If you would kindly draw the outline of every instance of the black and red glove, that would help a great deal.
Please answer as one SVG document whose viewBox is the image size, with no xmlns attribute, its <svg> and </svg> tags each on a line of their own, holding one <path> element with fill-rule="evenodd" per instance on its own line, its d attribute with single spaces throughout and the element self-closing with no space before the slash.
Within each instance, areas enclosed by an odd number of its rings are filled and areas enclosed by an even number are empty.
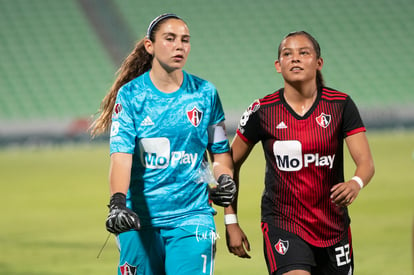
<svg viewBox="0 0 414 275">
<path fill-rule="evenodd" d="M 140 225 L 140 220 L 137 214 L 130 209 L 126 207 L 126 198 L 125 194 L 121 193 L 116 193 L 111 196 L 110 203 L 108 206 L 110 211 L 107 217 L 106 222 L 106 230 L 114 234 L 120 234 L 120 233 L 132 230 L 139 230 L 141 226 Z"/>
<path fill-rule="evenodd" d="M 230 175 L 226 174 L 223 174 L 217 179 L 218 185 L 209 189 L 209 196 L 213 203 L 220 206 L 227 207 L 233 202 L 237 190 L 235 181 L 232 179 Z"/>
</svg>

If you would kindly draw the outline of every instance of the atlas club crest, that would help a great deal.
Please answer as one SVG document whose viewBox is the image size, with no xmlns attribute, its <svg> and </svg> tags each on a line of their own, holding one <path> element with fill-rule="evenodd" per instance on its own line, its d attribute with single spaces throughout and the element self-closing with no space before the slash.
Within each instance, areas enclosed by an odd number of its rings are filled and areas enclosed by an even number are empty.
<svg viewBox="0 0 414 275">
<path fill-rule="evenodd" d="M 187 116 L 190 122 L 196 127 L 198 127 L 201 122 L 203 114 L 203 112 L 199 110 L 195 105 L 192 110 L 188 111 L 187 112 Z"/>
<path fill-rule="evenodd" d="M 327 128 L 331 121 L 331 115 L 328 115 L 322 112 L 317 118 L 316 116 L 316 120 L 319 125 L 324 128 Z"/>
<path fill-rule="evenodd" d="M 137 267 L 129 265 L 126 261 L 124 264 L 125 265 L 120 266 L 120 270 L 122 275 L 136 275 L 137 273 Z"/>
<path fill-rule="evenodd" d="M 279 240 L 275 245 L 275 249 L 279 254 L 284 255 L 285 255 L 288 250 L 289 246 L 289 241 L 285 241 L 280 239 Z"/>
</svg>

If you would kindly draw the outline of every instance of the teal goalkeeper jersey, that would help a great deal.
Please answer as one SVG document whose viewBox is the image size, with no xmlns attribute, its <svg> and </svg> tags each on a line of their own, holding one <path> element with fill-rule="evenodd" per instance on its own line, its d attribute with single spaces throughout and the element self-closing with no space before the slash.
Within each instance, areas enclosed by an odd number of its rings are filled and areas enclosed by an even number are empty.
<svg viewBox="0 0 414 275">
<path fill-rule="evenodd" d="M 178 226 L 184 223 L 186 217 L 201 214 L 213 215 L 214 209 L 208 204 L 208 195 L 207 182 L 202 179 L 204 155 L 207 149 L 212 153 L 223 153 L 229 151 L 229 144 L 224 127 L 224 112 L 216 88 L 209 82 L 184 72 L 183 83 L 178 91 L 171 93 L 163 93 L 154 86 L 149 76 L 147 72 L 123 86 L 118 93 L 113 113 L 110 140 L 110 154 L 118 152 L 133 154 L 133 161 L 130 186 L 127 196 L 127 205 L 139 215 L 143 227 L 150 226 L 159 227 Z"/>
</svg>

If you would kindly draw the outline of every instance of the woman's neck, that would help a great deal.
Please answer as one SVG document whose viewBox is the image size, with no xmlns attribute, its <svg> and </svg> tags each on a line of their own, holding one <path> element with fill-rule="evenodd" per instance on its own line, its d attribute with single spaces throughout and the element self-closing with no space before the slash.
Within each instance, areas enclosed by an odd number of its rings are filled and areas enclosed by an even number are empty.
<svg viewBox="0 0 414 275">
<path fill-rule="evenodd" d="M 176 91 L 180 88 L 183 81 L 183 74 L 182 70 L 175 70 L 171 72 L 167 72 L 166 70 L 160 68 L 154 67 L 153 67 L 149 73 L 150 77 L 151 80 L 156 88 L 162 92 L 167 93 L 171 93 Z"/>
<path fill-rule="evenodd" d="M 317 88 L 316 84 L 314 85 L 301 86 L 299 87 L 290 85 L 285 83 L 284 94 L 284 98 L 287 103 L 298 115 L 303 116 L 309 111 L 316 99 L 317 95 Z"/>
</svg>

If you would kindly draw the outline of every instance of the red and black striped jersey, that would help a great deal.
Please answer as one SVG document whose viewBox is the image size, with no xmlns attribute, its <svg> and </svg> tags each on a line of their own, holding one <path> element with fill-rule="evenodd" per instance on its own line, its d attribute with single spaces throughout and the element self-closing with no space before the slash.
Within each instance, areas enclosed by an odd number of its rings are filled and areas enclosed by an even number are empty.
<svg viewBox="0 0 414 275">
<path fill-rule="evenodd" d="M 362 120 L 355 104 L 347 94 L 328 88 L 323 88 L 318 91 L 317 98 L 308 112 L 303 116 L 299 116 L 287 103 L 284 98 L 282 89 L 253 102 L 241 118 L 237 133 L 244 141 L 254 144 L 261 140 L 266 160 L 265 185 L 261 203 L 262 221 L 296 234 L 312 245 L 320 247 L 325 247 L 333 245 L 339 241 L 347 231 L 350 221 L 347 208 L 338 207 L 330 200 L 330 190 L 333 185 L 344 181 L 343 162 L 343 141 L 345 137 L 365 130 Z"/>
</svg>

